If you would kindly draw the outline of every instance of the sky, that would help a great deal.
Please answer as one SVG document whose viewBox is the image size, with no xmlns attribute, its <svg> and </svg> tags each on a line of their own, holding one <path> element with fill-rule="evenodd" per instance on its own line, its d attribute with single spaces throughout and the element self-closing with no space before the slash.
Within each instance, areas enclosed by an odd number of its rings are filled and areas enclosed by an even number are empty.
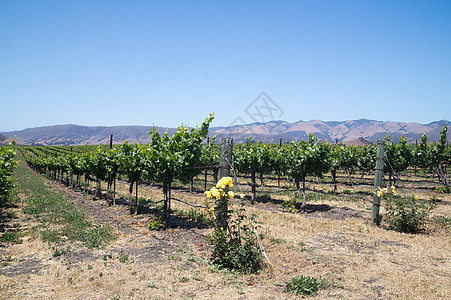
<svg viewBox="0 0 451 300">
<path fill-rule="evenodd" d="M 451 117 L 451 1 L 382 0 L 378 1 L 317 0 L 313 1 L 114 1 L 62 1 L 0 0 L 0 132 L 60 124 L 76 124 L 90 126 L 137 125 L 173 127 L 198 125 L 211 113 L 215 113 L 214 127 L 252 123 L 256 121 L 283 120 L 290 122 L 315 120 L 336 121 L 367 119 L 382 121 L 416 122 L 424 124 Z"/>
</svg>

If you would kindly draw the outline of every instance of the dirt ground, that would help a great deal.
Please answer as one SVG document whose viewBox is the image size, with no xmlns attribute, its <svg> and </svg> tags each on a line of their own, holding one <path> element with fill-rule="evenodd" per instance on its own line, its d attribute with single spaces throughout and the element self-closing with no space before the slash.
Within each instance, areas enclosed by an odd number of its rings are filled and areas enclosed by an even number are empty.
<svg viewBox="0 0 451 300">
<path fill-rule="evenodd" d="M 428 224 L 428 232 L 414 235 L 401 233 L 370 225 L 370 215 L 369 204 L 356 201 L 322 199 L 309 202 L 306 213 L 289 213 L 276 201 L 263 201 L 246 209 L 250 213 L 256 213 L 261 226 L 259 230 L 270 262 L 260 274 L 250 275 L 240 275 L 218 270 L 208 263 L 210 250 L 206 237 L 212 230 L 180 218 L 173 219 L 177 227 L 162 231 L 148 231 L 148 223 L 152 218 L 152 211 L 136 216 L 130 215 L 127 206 L 123 204 L 108 206 L 105 200 L 93 200 L 58 183 L 50 183 L 54 188 L 63 190 L 70 200 L 84 211 L 86 216 L 98 224 L 106 224 L 113 229 L 117 239 L 103 249 L 91 249 L 67 242 L 56 245 L 45 244 L 34 234 L 25 235 L 21 244 L 1 244 L 0 289 L 0 298 L 5 299 L 287 299 L 302 298 L 284 292 L 286 282 L 298 275 L 320 277 L 326 280 L 316 299 L 449 299 L 451 282 L 451 248 L 449 229 L 432 224 Z M 433 214 L 450 217 L 450 195 L 436 194 L 440 201 Z M 36 224 L 32 217 L 21 214 L 19 206 L 13 223 L 25 230 Z M 187 201 L 201 203 L 204 196 L 183 191 L 175 191 L 174 197 Z M 161 191 L 154 187 L 141 187 L 142 196 L 150 195 L 155 199 L 161 196 Z M 423 197 L 431 197 L 431 190 L 416 191 Z M 175 208 L 188 209 L 181 204 L 174 204 Z M 126 191 L 126 185 L 117 187 Z"/>
</svg>

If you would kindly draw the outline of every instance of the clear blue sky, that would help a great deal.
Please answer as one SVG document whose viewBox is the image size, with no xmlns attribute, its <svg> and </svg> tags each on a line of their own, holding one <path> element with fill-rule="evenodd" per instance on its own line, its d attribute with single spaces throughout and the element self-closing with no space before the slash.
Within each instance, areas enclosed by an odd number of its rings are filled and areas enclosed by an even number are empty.
<svg viewBox="0 0 451 300">
<path fill-rule="evenodd" d="M 45 1 L 28 1 L 0 0 L 0 131 L 10 131 L 39 126 L 62 124 L 101 125 L 153 125 L 176 127 L 182 124 L 193 126 L 199 124 L 210 112 L 215 112 L 214 126 L 228 126 L 239 116 L 244 123 L 254 122 L 244 111 L 264 91 L 281 110 L 273 117 L 291 122 L 316 119 L 327 121 L 366 118 L 370 119 L 426 123 L 451 117 L 451 1 L 336 1 Z"/>
</svg>

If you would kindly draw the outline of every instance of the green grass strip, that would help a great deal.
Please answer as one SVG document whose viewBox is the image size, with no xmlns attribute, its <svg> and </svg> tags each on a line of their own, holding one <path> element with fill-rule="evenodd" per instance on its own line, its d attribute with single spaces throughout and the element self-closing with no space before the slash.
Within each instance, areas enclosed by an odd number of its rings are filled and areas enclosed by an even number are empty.
<svg viewBox="0 0 451 300">
<path fill-rule="evenodd" d="M 90 248 L 99 248 L 103 247 L 113 240 L 114 236 L 111 229 L 106 226 L 100 226 L 86 220 L 82 211 L 78 209 L 70 201 L 63 192 L 57 190 L 52 188 L 46 184 L 46 180 L 36 174 L 26 167 L 23 158 L 19 157 L 20 159 L 15 171 L 16 189 L 18 195 L 25 195 L 22 211 L 26 214 L 32 215 L 40 222 L 40 226 L 36 227 L 42 239 L 50 243 L 56 243 L 64 240 L 77 241 Z"/>
</svg>

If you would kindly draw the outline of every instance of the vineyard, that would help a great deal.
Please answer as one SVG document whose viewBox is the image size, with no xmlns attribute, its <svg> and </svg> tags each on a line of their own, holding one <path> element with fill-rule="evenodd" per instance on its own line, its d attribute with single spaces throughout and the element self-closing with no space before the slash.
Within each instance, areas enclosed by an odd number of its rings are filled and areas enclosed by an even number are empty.
<svg viewBox="0 0 451 300">
<path fill-rule="evenodd" d="M 289 289 L 300 290 L 301 285 L 317 286 L 319 298 L 446 298 L 449 292 L 450 264 L 449 232 L 450 214 L 449 165 L 451 161 L 451 149 L 446 139 L 447 128 L 444 124 L 439 142 L 429 143 L 426 134 L 418 144 L 408 144 L 403 136 L 397 144 L 388 135 L 384 142 L 384 186 L 375 190 L 376 146 L 349 146 L 319 142 L 311 133 L 309 140 L 284 144 L 263 144 L 250 138 L 246 143 L 233 145 L 233 156 L 226 167 L 230 172 L 231 180 L 221 184 L 223 143 L 207 137 L 212 115 L 199 126 L 191 130 L 181 125 L 173 135 L 150 132 L 151 142 L 145 145 L 123 143 L 116 145 L 84 146 L 9 146 L 0 148 L 0 189 L 2 200 L 2 243 L 7 243 L 6 234 L 14 235 L 9 243 L 17 247 L 16 252 L 2 252 L 3 268 L 0 273 L 1 294 L 24 299 L 26 285 L 13 286 L 14 276 L 27 276 L 37 294 L 45 297 L 72 298 L 62 289 L 74 289 L 78 299 L 90 297 L 86 289 L 105 294 L 103 298 L 176 298 L 195 299 L 229 297 L 247 299 L 274 299 L 296 297 Z M 40 200 L 21 187 L 21 180 L 37 176 L 40 184 L 59 191 L 70 203 L 83 210 L 90 221 L 79 221 L 88 237 L 81 237 L 60 224 L 64 214 L 70 219 L 82 219 L 75 211 L 58 215 L 41 204 Z M 55 290 L 46 294 L 33 279 L 44 274 L 13 271 L 27 258 L 20 259 L 20 244 L 37 243 L 42 240 L 38 247 L 43 252 L 53 252 L 53 261 L 46 266 Z M 372 226 L 370 220 L 374 197 L 382 199 L 382 226 Z M 231 248 L 240 248 L 240 261 L 224 260 L 229 250 L 223 246 L 240 239 L 242 233 L 243 241 Z M 246 264 L 245 273 L 238 270 L 244 262 L 257 260 L 263 252 L 258 270 Z M 13 170 L 19 160 L 16 173 L 17 191 L 13 191 Z M 22 231 L 15 219 L 28 220 Z M 217 221 L 225 214 L 227 221 Z M 220 206 L 215 198 L 226 203 Z M 52 216 L 59 221 L 52 224 Z M 5 207 L 10 202 L 17 206 Z"/>
</svg>

